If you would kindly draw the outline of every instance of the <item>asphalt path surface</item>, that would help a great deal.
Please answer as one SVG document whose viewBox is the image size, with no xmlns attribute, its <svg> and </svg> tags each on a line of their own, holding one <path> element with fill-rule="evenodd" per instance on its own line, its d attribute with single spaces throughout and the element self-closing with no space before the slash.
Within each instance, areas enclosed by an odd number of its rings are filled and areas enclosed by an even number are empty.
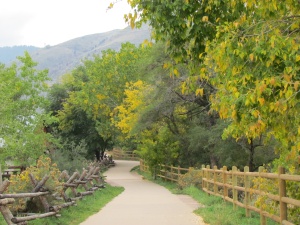
<svg viewBox="0 0 300 225">
<path fill-rule="evenodd" d="M 175 195 L 165 188 L 152 182 L 145 180 L 141 176 L 134 172 L 130 172 L 131 169 L 139 164 L 139 162 L 133 161 L 128 161 L 116 160 L 116 166 L 109 169 L 105 174 L 107 177 L 106 181 L 113 186 L 121 186 L 125 188 L 124 192 L 115 198 L 97 213 L 91 216 L 80 225 L 206 225 L 201 218 L 192 212 L 200 206 L 195 200 L 188 196 L 184 195 Z"/>
</svg>

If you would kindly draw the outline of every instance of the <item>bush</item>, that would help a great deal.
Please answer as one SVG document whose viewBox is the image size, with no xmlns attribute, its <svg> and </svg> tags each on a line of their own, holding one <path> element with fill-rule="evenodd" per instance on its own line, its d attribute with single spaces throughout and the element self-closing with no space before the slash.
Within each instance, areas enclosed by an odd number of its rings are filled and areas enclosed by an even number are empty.
<svg viewBox="0 0 300 225">
<path fill-rule="evenodd" d="M 186 188 L 190 186 L 194 186 L 198 188 L 201 188 L 202 182 L 202 172 L 201 170 L 197 170 L 193 168 L 190 168 L 188 172 L 185 174 L 180 176 L 178 180 L 178 186 L 181 190 L 182 189 Z"/>
<path fill-rule="evenodd" d="M 51 153 L 50 154 L 51 159 L 57 163 L 59 169 L 62 171 L 66 170 L 71 174 L 76 171 L 79 171 L 87 167 L 88 163 L 87 159 L 85 157 L 87 154 L 86 142 L 82 141 L 78 144 L 72 141 L 71 142 L 67 141 L 66 141 L 62 144 L 62 148 L 56 150 Z"/>
<path fill-rule="evenodd" d="M 58 179 L 62 172 L 57 168 L 57 164 L 51 162 L 51 160 L 49 157 L 41 156 L 37 161 L 36 166 L 31 166 L 29 167 L 19 175 L 13 175 L 9 178 L 11 183 L 6 193 L 31 193 L 34 188 L 34 186 L 29 175 L 32 174 L 34 178 L 37 182 L 41 181 L 45 175 L 49 175 L 51 177 L 47 181 L 43 187 L 47 189 L 51 193 L 61 192 L 63 188 L 63 184 Z M 41 208 L 38 201 L 33 201 L 29 198 L 17 198 L 15 202 L 11 207 L 11 211 L 14 213 L 23 211 L 26 212 L 30 208 L 31 213 L 33 209 L 38 210 Z M 46 200 L 51 204 L 55 199 L 49 195 Z"/>
</svg>

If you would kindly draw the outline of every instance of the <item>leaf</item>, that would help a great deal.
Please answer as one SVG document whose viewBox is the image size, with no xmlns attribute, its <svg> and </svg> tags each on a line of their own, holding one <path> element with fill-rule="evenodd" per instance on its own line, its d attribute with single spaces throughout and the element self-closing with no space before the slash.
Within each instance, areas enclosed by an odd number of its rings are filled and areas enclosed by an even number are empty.
<svg viewBox="0 0 300 225">
<path fill-rule="evenodd" d="M 294 87 L 295 91 L 298 91 L 299 84 L 300 82 L 298 81 L 297 80 L 294 84 Z"/>
<path fill-rule="evenodd" d="M 270 84 L 274 86 L 276 85 L 276 80 L 273 76 L 270 80 Z"/>
<path fill-rule="evenodd" d="M 203 22 L 208 22 L 208 16 L 203 16 L 202 19 Z"/>
<path fill-rule="evenodd" d="M 177 69 L 174 69 L 173 72 L 175 76 L 179 76 L 179 73 Z"/>
<path fill-rule="evenodd" d="M 253 61 L 254 59 L 254 54 L 252 52 L 249 56 L 250 61 Z"/>
<path fill-rule="evenodd" d="M 164 70 L 165 69 L 169 68 L 169 64 L 168 63 L 164 63 L 163 66 Z"/>
<path fill-rule="evenodd" d="M 199 96 L 203 96 L 204 92 L 203 88 L 199 89 L 197 89 L 195 94 L 197 95 L 195 96 L 201 95 Z"/>
<path fill-rule="evenodd" d="M 265 101 L 265 99 L 263 98 L 258 98 L 258 100 L 260 104 L 260 105 L 264 105 Z"/>
<path fill-rule="evenodd" d="M 113 3 L 110 3 L 108 7 L 108 9 L 112 9 L 114 5 Z"/>
<path fill-rule="evenodd" d="M 259 111 L 258 110 L 254 110 L 253 109 L 252 114 L 255 118 L 258 118 L 259 114 Z"/>
</svg>

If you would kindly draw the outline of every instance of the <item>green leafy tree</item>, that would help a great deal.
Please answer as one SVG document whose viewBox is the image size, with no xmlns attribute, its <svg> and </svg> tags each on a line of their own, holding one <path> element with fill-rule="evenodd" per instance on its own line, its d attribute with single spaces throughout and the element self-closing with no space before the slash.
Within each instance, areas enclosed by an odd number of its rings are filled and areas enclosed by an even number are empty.
<svg viewBox="0 0 300 225">
<path fill-rule="evenodd" d="M 133 26 L 140 26 L 142 22 L 147 22 L 153 27 L 153 39 L 167 41 L 167 46 L 174 62 L 167 65 L 173 74 L 181 76 L 179 70 L 172 65 L 181 62 L 186 63 L 189 70 L 190 77 L 186 79 L 182 87 L 183 91 L 189 89 L 201 95 L 209 94 L 213 110 L 217 111 L 222 119 L 226 119 L 231 123 L 225 132 L 224 137 L 232 136 L 238 140 L 245 137 L 248 139 L 250 145 L 256 139 L 266 135 L 265 141 L 271 140 L 274 136 L 281 144 L 281 164 L 295 169 L 299 163 L 299 117 L 298 78 L 299 56 L 299 2 L 295 0 L 283 1 L 276 0 L 270 1 L 243 0 L 217 1 L 212 0 L 204 1 L 160 1 L 156 2 L 140 0 L 129 1 L 134 11 L 133 15 L 128 13 L 126 19 Z M 214 89 L 204 89 L 203 82 Z"/>
<path fill-rule="evenodd" d="M 274 137 L 281 143 L 281 164 L 291 168 L 290 170 L 299 169 L 300 138 L 299 125 L 299 67 L 300 63 L 299 48 L 299 3 L 295 1 L 272 1 L 272 4 L 264 2 L 249 1 L 244 13 L 236 21 L 219 26 L 215 40 L 210 43 L 207 48 L 206 69 L 203 75 L 208 77 L 218 90 L 211 98 L 213 108 L 219 112 L 221 118 L 228 119 L 232 122 L 225 131 L 224 136 L 231 135 L 238 139 L 246 136 L 250 144 L 256 138 L 260 138 L 264 133 L 267 139 Z"/>
<path fill-rule="evenodd" d="M 1 98 L 0 117 L 0 136 L 3 141 L 3 145 L 0 149 L 1 161 L 9 158 L 12 160 L 19 161 L 19 163 L 29 163 L 29 159 L 35 160 L 39 156 L 45 151 L 51 138 L 51 135 L 44 133 L 44 126 L 53 121 L 50 115 L 44 113 L 43 109 L 47 106 L 47 102 L 44 96 L 47 90 L 47 86 L 46 82 L 49 80 L 47 70 L 39 71 L 35 68 L 37 63 L 33 62 L 29 54 L 26 51 L 24 56 L 18 58 L 19 62 L 7 67 L 0 65 L 0 94 Z"/>
<path fill-rule="evenodd" d="M 88 147 L 92 149 L 89 154 L 93 158 L 95 154 L 98 161 L 103 155 L 105 150 L 110 149 L 115 140 L 116 132 L 112 123 L 113 111 L 123 101 L 125 88 L 127 82 L 139 80 L 136 71 L 136 62 L 147 52 L 147 48 L 137 47 L 129 43 L 124 43 L 119 52 L 110 49 L 102 52 L 102 56 L 97 56 L 92 60 L 84 61 L 84 65 L 73 71 L 73 78 L 69 78 L 72 87 L 68 93 L 68 97 L 63 103 L 63 109 L 58 112 L 58 117 L 60 121 L 59 129 L 67 134 L 76 130 L 79 132 L 82 138 L 84 137 Z"/>
</svg>

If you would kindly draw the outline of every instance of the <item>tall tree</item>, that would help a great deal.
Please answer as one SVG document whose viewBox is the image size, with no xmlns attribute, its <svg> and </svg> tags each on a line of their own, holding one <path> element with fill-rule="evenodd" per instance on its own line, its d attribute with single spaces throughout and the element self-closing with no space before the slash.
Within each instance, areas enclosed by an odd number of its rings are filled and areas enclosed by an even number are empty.
<svg viewBox="0 0 300 225">
<path fill-rule="evenodd" d="M 69 97 L 63 104 L 64 108 L 58 114 L 60 121 L 60 129 L 65 131 L 72 130 L 72 126 L 76 123 L 76 118 L 72 117 L 73 111 L 81 112 L 86 115 L 84 121 L 90 121 L 93 128 L 93 132 L 88 134 L 86 129 L 81 132 L 86 135 L 87 138 L 94 137 L 93 142 L 95 143 L 94 152 L 98 159 L 101 157 L 106 149 L 110 148 L 115 136 L 115 130 L 111 120 L 114 108 L 121 104 L 124 97 L 124 91 L 126 87 L 126 83 L 130 81 L 136 81 L 139 75 L 136 72 L 136 62 L 144 55 L 148 48 L 139 48 L 129 43 L 124 43 L 119 52 L 110 49 L 102 52 L 102 56 L 95 56 L 94 60 L 85 61 L 83 66 L 75 73 L 83 79 L 74 79 L 74 85 L 76 88 L 69 92 Z"/>
<path fill-rule="evenodd" d="M 44 113 L 43 109 L 47 106 L 47 102 L 44 96 L 47 90 L 47 86 L 46 81 L 49 80 L 47 70 L 39 71 L 34 67 L 38 64 L 33 62 L 29 54 L 26 51 L 23 57 L 18 57 L 19 62 L 7 67 L 0 65 L 0 94 L 1 98 L 0 103 L 0 136 L 3 141 L 3 146 L 0 148 L 1 160 L 5 160 L 8 157 L 21 163 L 28 162 L 29 158 L 34 160 L 46 150 L 46 145 L 51 135 L 44 133 L 43 129 L 46 124 L 52 120 L 50 116 Z"/>
<path fill-rule="evenodd" d="M 190 78 L 186 80 L 183 89 L 190 88 L 200 95 L 206 94 L 211 95 L 212 109 L 217 111 L 223 119 L 227 119 L 231 124 L 225 132 L 225 136 L 231 135 L 237 139 L 246 136 L 250 142 L 265 133 L 267 133 L 267 140 L 274 136 L 282 143 L 282 164 L 286 164 L 289 160 L 293 161 L 294 166 L 299 165 L 299 154 L 300 150 L 299 137 L 299 95 L 299 35 L 299 2 L 295 0 L 282 1 L 276 0 L 265 1 L 243 0 L 216 1 L 212 0 L 202 1 L 156 1 L 136 0 L 129 2 L 134 10 L 134 14 L 128 14 L 126 19 L 134 26 L 138 26 L 143 22 L 148 22 L 152 26 L 155 40 L 166 40 L 173 59 L 174 63 L 190 61 L 187 65 L 190 69 Z M 214 87 L 215 91 L 207 91 L 201 84 L 206 83 Z M 178 70 L 171 69 L 174 74 L 179 75 Z"/>
</svg>

